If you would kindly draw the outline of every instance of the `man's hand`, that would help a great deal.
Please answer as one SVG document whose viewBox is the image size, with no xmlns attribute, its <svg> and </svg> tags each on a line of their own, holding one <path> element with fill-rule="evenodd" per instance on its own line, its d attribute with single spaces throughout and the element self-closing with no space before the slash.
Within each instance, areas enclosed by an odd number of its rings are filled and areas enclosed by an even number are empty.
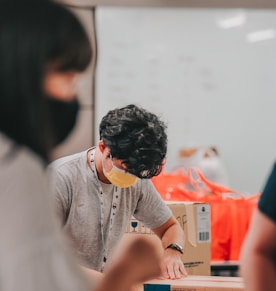
<svg viewBox="0 0 276 291">
<path fill-rule="evenodd" d="M 162 277 L 165 279 L 179 279 L 187 276 L 187 273 L 185 269 L 184 265 L 182 261 L 180 252 L 177 251 L 172 249 L 166 249 L 164 252 L 161 264 Z"/>
</svg>

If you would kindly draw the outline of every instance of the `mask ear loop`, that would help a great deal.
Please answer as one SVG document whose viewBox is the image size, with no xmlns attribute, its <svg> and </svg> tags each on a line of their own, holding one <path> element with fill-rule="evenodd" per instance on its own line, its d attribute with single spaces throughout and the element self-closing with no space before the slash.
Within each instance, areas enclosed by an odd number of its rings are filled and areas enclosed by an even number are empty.
<svg viewBox="0 0 276 291">
<path fill-rule="evenodd" d="M 110 158 L 112 165 L 112 170 L 114 168 L 113 157 L 111 153 L 108 153 L 110 154 L 106 157 Z"/>
<path fill-rule="evenodd" d="M 113 158 L 110 152 L 109 153 L 106 157 L 106 158 L 110 158 L 111 160 L 112 166 L 111 170 L 112 169 L 114 168 L 114 164 L 112 158 L 113 160 Z M 103 156 L 102 158 L 102 168 L 105 173 L 106 171 L 104 165 Z"/>
</svg>

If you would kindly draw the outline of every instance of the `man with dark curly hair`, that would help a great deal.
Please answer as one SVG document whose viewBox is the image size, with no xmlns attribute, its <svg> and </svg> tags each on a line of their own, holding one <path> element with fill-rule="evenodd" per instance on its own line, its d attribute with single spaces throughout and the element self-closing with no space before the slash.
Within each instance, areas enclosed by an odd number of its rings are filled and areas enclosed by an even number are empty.
<svg viewBox="0 0 276 291">
<path fill-rule="evenodd" d="M 163 277 L 173 279 L 187 276 L 181 257 L 184 243 L 184 233 L 171 211 L 154 187 L 150 179 L 161 172 L 167 152 L 167 142 L 166 125 L 154 114 L 135 105 L 128 106 L 109 111 L 102 119 L 99 127 L 100 139 L 97 146 L 76 154 L 61 158 L 53 162 L 49 168 L 53 184 L 54 193 L 57 204 L 58 214 L 64 229 L 71 239 L 78 255 L 80 256 L 86 267 L 102 272 L 114 249 L 126 230 L 132 216 L 139 220 L 147 227 L 152 229 L 157 236 L 161 239 L 164 250 L 161 267 Z"/>
</svg>

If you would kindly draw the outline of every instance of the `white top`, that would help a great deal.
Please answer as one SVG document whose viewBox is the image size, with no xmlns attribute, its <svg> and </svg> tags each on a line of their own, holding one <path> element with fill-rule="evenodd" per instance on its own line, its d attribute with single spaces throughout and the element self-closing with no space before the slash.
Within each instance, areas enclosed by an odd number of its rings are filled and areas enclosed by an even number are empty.
<svg viewBox="0 0 276 291">
<path fill-rule="evenodd" d="M 55 290 L 62 291 L 81 291 L 88 290 L 93 286 L 88 286 L 88 282 L 80 270 L 77 262 L 72 256 L 67 247 L 63 238 L 58 230 L 57 221 L 53 214 L 53 207 L 50 197 L 46 178 L 42 161 L 36 155 L 25 148 L 14 145 L 11 140 L 0 134 L 0 291 L 51 291 Z"/>
</svg>

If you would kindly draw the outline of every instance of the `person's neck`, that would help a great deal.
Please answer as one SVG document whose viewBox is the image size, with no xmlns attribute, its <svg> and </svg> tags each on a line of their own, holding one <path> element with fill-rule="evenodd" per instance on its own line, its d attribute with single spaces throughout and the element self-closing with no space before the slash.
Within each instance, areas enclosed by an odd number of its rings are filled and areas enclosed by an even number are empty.
<svg viewBox="0 0 276 291">
<path fill-rule="evenodd" d="M 110 184 L 110 182 L 105 176 L 103 172 L 102 163 L 102 153 L 99 148 L 100 147 L 96 147 L 94 155 L 94 160 L 95 166 L 97 173 L 98 178 L 101 182 L 105 183 Z M 90 156 L 91 158 L 91 151 L 93 150 L 91 150 L 88 152 L 88 156 L 87 160 L 91 168 Z"/>
</svg>

